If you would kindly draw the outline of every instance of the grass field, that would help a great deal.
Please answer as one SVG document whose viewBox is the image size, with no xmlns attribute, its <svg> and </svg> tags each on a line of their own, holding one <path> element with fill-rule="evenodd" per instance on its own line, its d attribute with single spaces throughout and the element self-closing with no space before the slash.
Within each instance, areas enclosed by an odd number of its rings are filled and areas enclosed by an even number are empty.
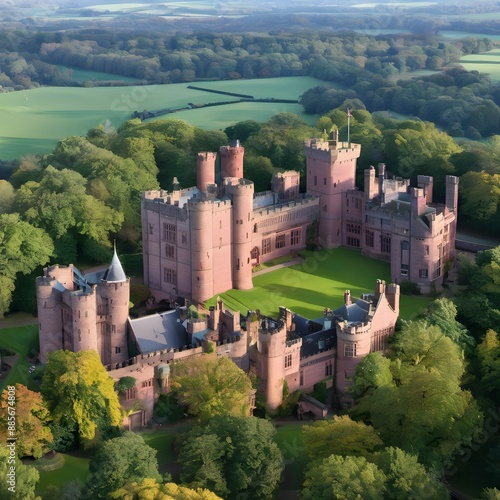
<svg viewBox="0 0 500 500">
<path fill-rule="evenodd" d="M 457 63 L 461 65 L 468 71 L 477 71 L 481 73 L 486 73 L 490 75 L 493 82 L 497 82 L 500 81 L 500 49 L 494 49 L 485 53 L 468 55 L 461 58 Z"/>
<path fill-rule="evenodd" d="M 286 306 L 294 312 L 311 319 L 321 317 L 325 307 L 334 309 L 342 305 L 344 290 L 349 289 L 353 297 L 358 297 L 363 293 L 373 293 L 377 278 L 390 281 L 389 264 L 362 256 L 358 251 L 345 248 L 338 248 L 313 252 L 304 252 L 305 260 L 302 264 L 276 270 L 253 278 L 254 288 L 248 291 L 232 290 L 220 295 L 227 307 L 241 311 L 243 315 L 249 310 L 259 309 L 263 314 L 276 317 L 280 306 Z M 401 319 L 412 319 L 433 299 L 429 297 L 402 296 L 400 301 Z M 212 306 L 215 302 L 216 296 L 206 303 Z"/>
<path fill-rule="evenodd" d="M 83 485 L 86 481 L 89 475 L 89 471 L 88 466 L 89 462 L 89 458 L 82 457 L 75 454 L 61 454 L 65 458 L 64 466 L 54 471 L 46 472 L 40 471 L 40 479 L 36 486 L 36 493 L 39 494 L 52 485 L 60 488 L 70 481 L 75 481 Z"/>
<path fill-rule="evenodd" d="M 129 119 L 134 111 L 151 110 L 185 106 L 189 103 L 200 104 L 228 100 L 227 96 L 223 96 L 187 88 L 189 84 L 181 84 L 121 87 L 72 88 L 68 87 L 46 87 L 30 90 L 0 94 L 0 160 L 8 160 L 32 153 L 46 154 L 54 148 L 58 140 L 73 135 L 85 135 L 89 129 L 106 122 L 116 127 Z M 252 119 L 263 123 L 278 112 L 293 112 L 312 124 L 316 117 L 303 114 L 302 106 L 297 104 L 255 103 L 249 102 L 191 110 L 162 116 L 162 119 L 181 119 L 205 129 L 220 129 L 245 119 Z M 239 80 L 196 83 L 200 87 L 253 95 L 257 98 L 297 99 L 307 90 L 324 82 L 311 77 L 288 77 L 252 80 Z"/>
</svg>

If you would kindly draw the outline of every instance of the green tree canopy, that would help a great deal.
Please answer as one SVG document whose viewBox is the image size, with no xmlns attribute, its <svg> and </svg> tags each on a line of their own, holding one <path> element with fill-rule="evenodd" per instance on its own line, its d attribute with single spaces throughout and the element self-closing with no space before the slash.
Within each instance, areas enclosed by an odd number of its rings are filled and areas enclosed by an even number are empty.
<svg viewBox="0 0 500 500">
<path fill-rule="evenodd" d="M 1 214 L 0 219 L 0 318 L 8 311 L 12 300 L 12 294 L 17 273 L 28 274 L 33 271 L 39 266 L 47 263 L 53 251 L 54 247 L 51 239 L 44 230 L 33 226 L 29 223 L 21 220 L 19 214 Z"/>
<path fill-rule="evenodd" d="M 360 422 L 356 422 L 346 415 L 341 416 L 335 416 L 328 420 L 321 420 L 316 422 L 310 426 L 304 426 L 302 430 L 305 449 L 311 460 L 322 459 L 326 458 L 331 455 L 352 456 L 367 456 L 373 453 L 373 451 L 382 445 L 382 441 L 372 427 Z"/>
<path fill-rule="evenodd" d="M 284 466 L 282 455 L 275 441 L 275 430 L 272 424 L 265 420 L 253 417 L 216 416 L 205 425 L 193 428 L 182 443 L 179 454 L 179 460 L 182 465 L 181 480 L 194 488 L 207 488 L 226 499 L 247 498 L 271 498 L 280 478 Z"/>
<path fill-rule="evenodd" d="M 33 467 L 25 465 L 16 457 L 13 464 L 9 463 L 10 455 L 10 450 L 4 443 L 0 448 L 0 475 L 3 479 L 0 482 L 0 498 L 16 500 L 35 500 L 40 498 L 35 495 L 35 486 L 39 479 L 39 472 Z M 15 490 L 9 490 L 11 487 L 10 478 L 8 475 L 11 471 L 11 466 L 15 466 L 15 474 L 13 484 Z"/>
<path fill-rule="evenodd" d="M 385 484 L 387 476 L 373 463 L 368 462 L 364 457 L 330 455 L 319 463 L 315 463 L 307 469 L 305 476 L 304 487 L 301 492 L 301 499 L 308 500 L 328 499 L 349 500 L 383 500 L 386 490 Z"/>
<path fill-rule="evenodd" d="M 86 484 L 87 496 L 94 499 L 109 498 L 110 494 L 128 483 L 138 483 L 147 478 L 157 481 L 162 480 L 158 470 L 158 463 L 156 457 L 157 451 L 146 444 L 141 436 L 132 432 L 125 432 L 123 436 L 114 438 L 104 442 L 90 461 L 89 468 L 91 474 Z"/>
<path fill-rule="evenodd" d="M 106 430 L 110 427 L 119 426 L 122 421 L 120 406 L 117 394 L 114 390 L 114 383 L 102 364 L 98 354 L 94 351 L 80 351 L 76 353 L 64 350 L 58 350 L 49 354 L 41 385 L 41 391 L 46 401 L 52 417 L 55 423 L 65 428 L 74 429 L 80 438 L 93 439 L 97 429 Z"/>
<path fill-rule="evenodd" d="M 460 447 L 468 444 L 482 423 L 482 415 L 470 393 L 461 389 L 460 384 L 464 369 L 463 362 L 459 347 L 443 334 L 439 328 L 423 322 L 411 322 L 395 335 L 393 345 L 395 356 L 391 364 L 393 382 L 378 387 L 362 396 L 351 411 L 351 415 L 370 423 L 380 435 L 386 445 L 396 446 L 412 454 L 418 454 L 423 464 L 430 466 L 443 466 Z"/>
<path fill-rule="evenodd" d="M 214 416 L 219 415 L 248 416 L 250 409 L 250 397 L 252 393 L 252 385 L 248 376 L 230 359 L 226 357 L 217 358 L 208 356 L 184 360 L 176 363 L 173 369 L 173 375 L 171 385 L 179 397 L 180 401 L 187 405 L 188 413 L 203 421 L 207 421 Z"/>
</svg>

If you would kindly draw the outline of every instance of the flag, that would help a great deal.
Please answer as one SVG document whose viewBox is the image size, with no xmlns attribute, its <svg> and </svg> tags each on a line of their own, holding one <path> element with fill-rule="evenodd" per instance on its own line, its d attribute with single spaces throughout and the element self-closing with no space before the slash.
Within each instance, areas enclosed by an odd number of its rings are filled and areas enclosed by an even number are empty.
<svg viewBox="0 0 500 500">
<path fill-rule="evenodd" d="M 347 108 L 347 116 L 350 117 L 352 116 L 349 108 Z"/>
</svg>

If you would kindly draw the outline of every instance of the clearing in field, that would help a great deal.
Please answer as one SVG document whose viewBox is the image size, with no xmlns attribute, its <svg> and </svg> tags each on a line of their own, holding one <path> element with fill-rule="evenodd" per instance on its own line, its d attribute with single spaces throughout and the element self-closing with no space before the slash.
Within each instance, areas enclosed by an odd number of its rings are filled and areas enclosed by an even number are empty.
<svg viewBox="0 0 500 500">
<path fill-rule="evenodd" d="M 284 306 L 298 314 L 311 319 L 321 317 L 325 308 L 335 309 L 343 304 L 344 290 L 349 289 L 353 297 L 360 297 L 361 293 L 373 293 L 377 278 L 390 282 L 390 264 L 363 256 L 358 251 L 345 248 L 337 248 L 303 252 L 304 261 L 300 264 L 280 269 L 254 277 L 252 290 L 232 290 L 219 295 L 228 309 L 238 310 L 244 315 L 250 310 L 259 309 L 262 314 L 277 317 L 280 306 Z M 400 318 L 411 319 L 424 309 L 433 298 L 425 296 L 401 296 L 400 305 Z M 217 296 L 207 301 L 207 306 L 215 303 Z"/>
<path fill-rule="evenodd" d="M 481 73 L 486 73 L 490 75 L 493 82 L 497 82 L 500 81 L 500 49 L 494 49 L 490 51 L 478 54 L 472 54 L 463 57 L 457 62 L 468 71 L 477 71 Z"/>
</svg>

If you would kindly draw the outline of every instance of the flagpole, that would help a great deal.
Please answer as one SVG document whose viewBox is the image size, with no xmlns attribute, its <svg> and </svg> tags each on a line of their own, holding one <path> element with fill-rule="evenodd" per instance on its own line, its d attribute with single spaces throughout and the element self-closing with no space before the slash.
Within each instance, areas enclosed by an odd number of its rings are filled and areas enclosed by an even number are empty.
<svg viewBox="0 0 500 500">
<path fill-rule="evenodd" d="M 350 110 L 351 109 L 347 108 L 348 126 L 348 133 L 347 137 L 348 147 L 350 147 L 350 121 L 351 115 Z"/>
</svg>

